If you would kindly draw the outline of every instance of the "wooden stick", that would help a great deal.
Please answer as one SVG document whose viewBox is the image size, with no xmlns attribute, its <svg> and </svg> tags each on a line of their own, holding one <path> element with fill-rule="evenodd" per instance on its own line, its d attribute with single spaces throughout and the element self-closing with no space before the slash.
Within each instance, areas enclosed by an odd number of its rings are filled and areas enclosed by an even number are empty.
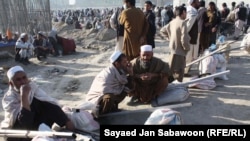
<svg viewBox="0 0 250 141">
<path fill-rule="evenodd" d="M 190 63 L 186 64 L 186 67 L 191 66 L 191 65 L 196 63 L 206 58 L 207 57 L 208 57 L 226 48 L 230 46 L 225 46 L 223 47 L 218 49 L 204 56 L 197 59 Z M 223 45 L 227 44 L 231 44 L 237 41 L 236 39 L 235 41 L 234 41 L 227 43 L 223 43 Z M 244 47 L 243 45 L 242 47 Z"/>
<path fill-rule="evenodd" d="M 187 82 L 172 84 L 174 85 L 169 85 L 169 87 L 174 88 L 172 87 L 184 86 L 188 86 L 188 85 L 202 81 L 216 77 L 230 73 L 230 70 L 225 71 L 221 72 L 206 76 L 207 77 L 198 78 Z"/>
<path fill-rule="evenodd" d="M 223 47 L 218 49 L 208 54 L 197 59 L 190 63 L 186 64 L 186 67 L 190 66 L 208 57 L 224 49 L 228 47 L 229 46 L 225 46 Z"/>
<path fill-rule="evenodd" d="M 24 138 L 32 138 L 38 135 L 51 137 L 56 136 L 69 137 L 73 137 L 75 136 L 74 133 L 70 132 L 62 132 L 46 131 L 37 131 L 21 130 L 13 130 L 5 129 L 7 130 L 1 129 L 0 130 L 0 136 L 3 136 L 11 134 L 13 135 L 22 136 Z"/>
<path fill-rule="evenodd" d="M 130 110 L 118 112 L 110 113 L 98 116 L 101 117 L 116 116 L 128 114 L 134 113 L 147 112 L 152 112 L 157 109 L 173 108 L 178 108 L 183 107 L 192 106 L 192 103 L 181 103 L 183 104 L 178 104 L 163 106 L 148 108 L 141 109 L 135 110 Z"/>
<path fill-rule="evenodd" d="M 218 53 L 223 53 L 229 51 L 240 49 L 244 47 L 247 47 L 245 46 L 242 46 L 233 48 L 225 50 L 224 50 Z"/>
</svg>

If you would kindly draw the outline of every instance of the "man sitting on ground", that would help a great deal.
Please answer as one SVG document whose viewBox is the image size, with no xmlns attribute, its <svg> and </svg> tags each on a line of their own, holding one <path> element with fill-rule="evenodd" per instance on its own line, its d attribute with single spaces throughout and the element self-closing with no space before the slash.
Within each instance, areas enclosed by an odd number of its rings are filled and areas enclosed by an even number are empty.
<svg viewBox="0 0 250 141">
<path fill-rule="evenodd" d="M 57 56 L 62 57 L 63 52 L 63 48 L 61 44 L 59 43 L 58 38 L 59 40 L 58 36 L 57 31 L 53 30 L 51 30 L 48 36 L 48 38 L 50 42 L 52 45 L 54 52 L 54 56 Z"/>
<path fill-rule="evenodd" d="M 131 81 L 129 76 L 129 79 L 127 74 L 132 75 L 132 70 L 131 65 L 128 61 L 126 56 L 119 51 L 115 51 L 110 58 L 111 65 L 108 67 L 102 70 L 95 78 L 87 95 L 86 99 L 96 105 L 96 110 L 93 112 L 94 116 L 98 117 L 99 115 L 106 114 L 110 112 L 114 112 L 118 110 L 118 105 L 127 95 L 127 94 L 130 90 L 131 86 L 130 81 Z"/>
<path fill-rule="evenodd" d="M 27 76 L 22 67 L 18 66 L 14 66 L 8 70 L 7 74 L 9 81 L 9 88 L 2 100 L 2 104 L 4 111 L 4 119 L 1 123 L 1 129 L 19 129 L 34 130 L 38 130 L 39 125 L 43 123 L 51 127 L 53 123 L 55 123 L 62 127 L 65 126 L 69 130 L 74 130 L 74 126 L 73 124 L 59 106 L 55 99 L 54 99 L 49 96 L 40 88 L 33 82 L 29 80 Z M 32 139 L 19 139 L 9 138 L 8 140 L 22 141 L 30 140 Z"/>
<path fill-rule="evenodd" d="M 16 52 L 15 61 L 19 61 L 25 65 L 30 64 L 29 59 L 32 55 L 33 49 L 33 45 L 28 42 L 28 35 L 27 33 L 23 33 L 19 36 L 21 37 L 16 41 L 16 45 L 15 46 Z"/>
<path fill-rule="evenodd" d="M 154 98 L 159 95 L 165 90 L 168 85 L 169 67 L 168 63 L 166 63 L 163 61 L 155 57 L 153 57 L 153 50 L 151 45 L 142 45 L 141 48 L 140 52 L 140 56 L 136 58 L 131 61 L 133 69 L 134 89 L 133 91 L 128 94 L 132 96 L 131 101 L 127 104 L 132 105 L 137 103 L 143 103 L 147 104 L 151 102 Z"/>
<path fill-rule="evenodd" d="M 41 57 L 42 55 L 45 59 L 48 54 L 53 52 L 54 51 L 52 46 L 44 33 L 40 31 L 39 33 L 38 31 L 38 33 L 33 43 L 33 44 L 35 48 L 35 53 L 38 60 L 41 60 L 40 56 Z"/>
</svg>

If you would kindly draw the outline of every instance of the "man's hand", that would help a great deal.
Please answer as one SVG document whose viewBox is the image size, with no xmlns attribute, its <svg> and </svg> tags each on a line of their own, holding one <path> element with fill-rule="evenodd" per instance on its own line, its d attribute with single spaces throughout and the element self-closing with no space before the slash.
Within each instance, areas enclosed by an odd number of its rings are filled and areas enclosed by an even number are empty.
<svg viewBox="0 0 250 141">
<path fill-rule="evenodd" d="M 30 108 L 29 100 L 29 96 L 31 89 L 30 85 L 28 84 L 30 83 L 26 84 L 25 84 L 20 87 L 21 102 L 22 107 L 28 110 L 32 110 Z"/>
<path fill-rule="evenodd" d="M 212 30 L 213 33 L 217 31 L 216 27 L 213 27 Z"/>
<path fill-rule="evenodd" d="M 129 61 L 128 63 L 127 66 L 127 73 L 132 76 L 133 74 L 133 70 L 132 65 Z"/>
<path fill-rule="evenodd" d="M 142 80 L 151 80 L 152 78 L 152 74 L 150 73 L 143 73 L 145 74 L 141 74 L 140 77 Z"/>
<path fill-rule="evenodd" d="M 28 97 L 30 92 L 31 88 L 29 84 L 23 84 L 25 85 L 21 85 L 20 89 L 20 93 L 22 97 Z"/>
<path fill-rule="evenodd" d="M 143 73 L 145 74 L 141 74 L 140 73 L 139 78 L 141 78 L 141 80 L 150 80 L 155 77 L 160 77 L 160 75 L 156 73 Z"/>
</svg>

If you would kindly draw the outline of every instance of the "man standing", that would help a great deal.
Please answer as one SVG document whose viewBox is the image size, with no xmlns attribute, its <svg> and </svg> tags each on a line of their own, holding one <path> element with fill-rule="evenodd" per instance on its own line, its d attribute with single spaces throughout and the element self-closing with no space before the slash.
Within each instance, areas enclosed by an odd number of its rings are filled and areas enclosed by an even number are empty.
<svg viewBox="0 0 250 141">
<path fill-rule="evenodd" d="M 124 8 L 123 7 L 121 8 L 118 7 L 114 13 L 112 15 L 110 19 L 110 24 L 113 29 L 116 30 L 117 34 L 117 39 L 115 51 L 117 51 L 117 50 L 121 52 L 122 52 L 123 48 L 124 34 L 124 26 L 119 23 L 119 19 L 120 15 Z"/>
<path fill-rule="evenodd" d="M 106 114 L 112 112 L 114 112 L 118 110 L 118 105 L 127 95 L 127 94 L 130 90 L 130 80 L 127 75 L 132 75 L 132 71 L 131 64 L 127 61 L 127 57 L 119 51 L 116 51 L 111 55 L 110 60 L 111 65 L 108 67 L 104 69 L 96 76 L 86 97 L 87 101 L 91 102 L 95 105 L 95 109 L 97 109 L 93 111 L 94 116 L 98 118 L 100 116 L 98 115 Z"/>
<path fill-rule="evenodd" d="M 131 101 L 127 104 L 132 105 L 136 103 L 143 103 L 147 104 L 151 102 L 151 100 L 152 100 L 162 93 L 168 85 L 168 83 L 169 67 L 167 63 L 155 57 L 153 57 L 153 50 L 151 45 L 142 45 L 141 48 L 140 56 L 136 58 L 131 61 L 133 69 L 134 90 L 129 93 L 129 96 L 132 96 Z"/>
<path fill-rule="evenodd" d="M 238 40 L 239 36 L 241 32 L 242 30 L 243 32 L 243 28 L 246 23 L 247 16 L 248 12 L 246 7 L 244 6 L 244 2 L 242 1 L 237 7 L 235 15 L 236 20 L 235 23 L 235 28 L 234 39 L 237 40 Z"/>
<path fill-rule="evenodd" d="M 144 13 L 149 24 L 148 32 L 147 33 L 146 40 L 147 44 L 151 45 L 154 49 L 155 47 L 155 42 L 154 40 L 156 32 L 155 18 L 155 14 L 152 11 L 152 7 L 153 5 L 151 1 L 146 1 L 144 5 L 145 12 Z"/>
<path fill-rule="evenodd" d="M 185 19 L 186 19 L 186 8 L 183 6 L 179 6 L 181 7 L 176 7 L 175 11 L 176 13 L 176 18 L 172 20 L 169 24 L 165 26 L 161 29 L 161 33 L 167 37 L 168 37 L 169 41 L 169 47 L 171 51 L 170 59 L 170 63 L 171 75 L 172 73 L 174 79 L 180 81 L 178 82 L 182 82 L 183 80 L 184 75 L 184 71 L 186 64 L 186 55 L 189 50 L 189 43 L 190 39 L 187 29 L 188 31 L 187 27 Z"/>
<path fill-rule="evenodd" d="M 204 50 L 208 48 L 209 46 L 209 42 L 208 38 L 209 38 L 208 32 L 209 34 L 208 25 L 208 21 L 207 10 L 205 6 L 205 1 L 203 0 L 200 1 L 200 6 L 198 10 L 198 18 L 197 16 L 198 24 L 198 38 L 197 43 L 199 46 L 199 53 L 200 55 L 203 54 Z"/>
<path fill-rule="evenodd" d="M 221 13 L 221 17 L 223 22 L 225 19 L 226 19 L 230 12 L 230 9 L 228 8 L 226 3 L 224 3 L 226 2 L 222 3 L 222 10 L 220 11 Z"/>
<path fill-rule="evenodd" d="M 198 13 L 197 9 L 199 8 L 199 0 L 188 0 L 187 12 L 187 16 L 186 16 L 188 32 L 190 37 L 190 49 L 187 54 L 186 57 L 186 63 L 190 63 L 196 59 L 198 58 L 198 54 L 199 46 L 197 45 L 198 33 L 198 21 L 197 19 Z M 188 73 L 191 67 L 192 66 L 189 66 L 185 68 L 185 73 L 188 77 L 189 75 Z"/>
<path fill-rule="evenodd" d="M 168 11 L 168 5 L 164 5 L 164 7 L 161 11 L 161 27 L 166 26 L 164 25 L 168 24 L 170 18 L 169 17 L 167 13 Z"/>
<path fill-rule="evenodd" d="M 55 99 L 49 96 L 40 88 L 33 82 L 30 81 L 27 76 L 22 67 L 18 66 L 14 66 L 8 70 L 7 74 L 9 81 L 10 86 L 8 90 L 4 96 L 2 100 L 2 104 L 4 111 L 4 115 L 5 113 L 4 119 L 1 123 L 1 129 L 19 129 L 34 130 L 38 130 L 39 125 L 43 123 L 51 127 L 55 123 L 62 127 L 64 126 L 68 129 L 74 131 L 74 126 L 73 124 L 59 106 Z M 21 139 L 16 139 L 19 141 L 24 141 Z"/>
<path fill-rule="evenodd" d="M 148 30 L 148 24 L 146 20 L 145 16 L 141 9 L 135 7 L 135 0 L 123 0 L 124 4 L 124 9 L 122 12 L 119 20 L 120 24 L 124 26 L 124 36 L 123 53 L 127 56 L 129 61 L 139 56 L 140 52 L 140 46 L 145 43 L 146 39 L 146 35 Z"/>
</svg>

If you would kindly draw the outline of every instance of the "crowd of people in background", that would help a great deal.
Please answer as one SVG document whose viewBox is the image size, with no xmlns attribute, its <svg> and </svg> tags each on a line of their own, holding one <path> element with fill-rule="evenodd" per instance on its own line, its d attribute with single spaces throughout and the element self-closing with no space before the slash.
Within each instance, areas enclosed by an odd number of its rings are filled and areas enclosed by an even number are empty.
<svg viewBox="0 0 250 141">
<path fill-rule="evenodd" d="M 111 28 L 117 31 L 117 40 L 116 49 L 126 53 L 127 56 L 130 56 L 130 60 L 139 55 L 139 50 L 139 46 L 146 43 L 151 45 L 155 48 L 154 40 L 157 29 L 161 29 L 165 26 L 169 24 L 172 20 L 176 18 L 176 9 L 180 6 L 173 7 L 173 5 L 156 6 L 150 1 L 146 1 L 144 7 L 138 7 L 132 6 L 138 11 L 137 13 L 131 12 L 137 16 L 127 14 L 125 15 L 124 9 L 131 8 L 130 4 L 126 5 L 128 7 L 120 6 L 122 7 L 97 9 L 93 8 L 87 8 L 79 10 L 51 10 L 52 22 L 65 22 L 66 24 L 73 25 L 77 29 L 95 29 L 99 31 L 105 28 Z M 231 4 L 231 8 L 229 8 L 229 4 L 225 2 L 220 6 L 213 2 L 212 1 L 207 4 L 202 0 L 188 0 L 187 4 L 179 5 L 187 8 L 186 9 L 187 15 L 186 19 L 190 19 L 187 24 L 190 38 L 190 51 L 187 52 L 186 63 L 189 63 L 197 58 L 206 49 L 216 42 L 218 35 L 223 35 L 227 36 L 228 32 L 233 30 L 232 34 L 236 40 L 239 38 L 241 33 L 247 33 L 250 23 L 250 11 L 249 4 L 232 2 Z M 62 47 L 57 42 L 56 31 L 52 30 L 47 37 L 45 31 L 40 31 L 38 25 L 30 29 L 26 32 L 28 37 L 27 41 L 35 47 L 39 45 L 39 49 L 34 49 L 34 54 L 38 60 L 41 60 L 41 56 L 47 56 L 45 55 L 40 55 L 42 51 L 40 46 L 43 46 L 47 53 L 51 53 L 55 56 L 62 56 Z M 8 30 L 5 34 L 0 33 L 0 42 L 17 42 L 22 38 L 18 32 L 16 32 L 12 35 Z M 188 75 L 189 68 L 186 68 L 184 73 Z M 36 38 L 45 41 L 39 43 Z M 133 28 L 127 27 L 131 23 Z M 137 47 L 132 48 L 135 44 Z M 131 16 L 132 20 L 128 20 Z M 135 21 L 134 17 L 137 17 Z"/>
<path fill-rule="evenodd" d="M 99 30 L 106 28 L 111 28 L 117 31 L 117 40 L 116 47 L 110 58 L 110 65 L 104 69 L 95 77 L 87 94 L 87 101 L 92 102 L 95 107 L 94 116 L 105 114 L 119 110 L 119 103 L 127 96 L 132 96 L 131 100 L 127 104 L 134 105 L 138 103 L 143 104 L 149 104 L 153 100 L 164 93 L 169 84 L 175 80 L 182 82 L 184 77 L 189 75 L 190 67 L 186 67 L 186 64 L 196 60 L 204 51 L 217 42 L 218 34 L 222 33 L 220 30 L 223 24 L 231 23 L 235 30 L 233 35 L 236 40 L 242 35 L 247 32 L 250 22 L 250 10 L 247 4 L 243 2 L 237 3 L 233 2 L 230 10 L 226 3 L 223 3 L 220 9 L 214 1 L 209 2 L 207 8 L 205 1 L 193 0 L 188 0 L 187 5 L 183 4 L 175 7 L 172 5 L 166 5 L 162 7 L 157 7 L 150 1 L 145 1 L 143 9 L 135 6 L 135 0 L 123 0 L 123 6 L 112 9 L 96 9 L 88 8 L 81 10 L 52 11 L 52 16 L 53 22 L 64 22 L 70 25 L 74 25 L 76 29 L 82 30 L 83 27 L 89 29 L 93 28 Z M 3 99 L 4 109 L 7 115 L 4 122 L 6 126 L 14 129 L 25 128 L 32 129 L 37 128 L 39 124 L 44 122 L 51 126 L 51 122 L 57 122 L 60 126 L 64 126 L 73 131 L 75 127 L 58 105 L 40 89 L 35 85 L 29 81 L 22 67 L 17 66 L 12 68 L 8 71 L 8 75 L 10 87 Z M 0 40 L 15 40 L 16 53 L 14 60 L 28 66 L 30 57 L 35 56 L 40 60 L 50 54 L 54 56 L 62 56 L 63 49 L 59 42 L 57 31 L 51 30 L 47 36 L 44 31 L 38 31 L 33 34 L 25 33 L 15 36 L 6 35 L 4 39 L 0 36 Z M 157 29 L 164 35 L 165 39 L 169 41 L 170 59 L 168 63 L 153 55 L 153 51 L 156 46 L 154 42 Z M 53 114 L 58 116 L 52 116 Z"/>
</svg>

